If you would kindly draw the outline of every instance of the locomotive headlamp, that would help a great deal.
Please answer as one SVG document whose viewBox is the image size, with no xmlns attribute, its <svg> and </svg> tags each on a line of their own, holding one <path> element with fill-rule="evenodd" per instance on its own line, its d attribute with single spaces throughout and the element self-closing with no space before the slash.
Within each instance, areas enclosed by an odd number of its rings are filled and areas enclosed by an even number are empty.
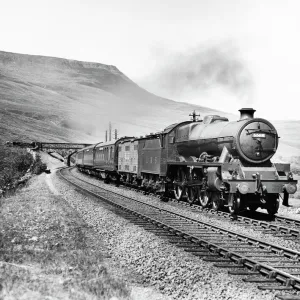
<svg viewBox="0 0 300 300">
<path fill-rule="evenodd" d="M 256 152 L 256 156 L 258 157 L 262 154 L 260 152 Z"/>
<path fill-rule="evenodd" d="M 247 183 L 243 182 L 237 185 L 237 187 L 238 191 L 242 194 L 247 194 L 249 191 L 249 187 Z"/>
<path fill-rule="evenodd" d="M 292 183 L 287 183 L 289 184 L 285 184 L 283 188 L 283 191 L 285 191 L 289 194 L 293 194 L 297 191 L 297 187 L 296 184 Z"/>
</svg>

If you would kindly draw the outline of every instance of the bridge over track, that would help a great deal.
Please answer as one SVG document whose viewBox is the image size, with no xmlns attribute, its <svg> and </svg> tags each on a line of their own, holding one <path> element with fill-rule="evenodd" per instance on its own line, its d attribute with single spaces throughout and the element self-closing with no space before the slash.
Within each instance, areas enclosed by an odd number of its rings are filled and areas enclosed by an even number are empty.
<svg viewBox="0 0 300 300">
<path fill-rule="evenodd" d="M 78 150 L 91 145 L 93 144 L 75 143 L 58 143 L 40 142 L 36 142 L 36 146 L 38 146 L 40 151 L 41 150 L 53 149 L 58 150 Z"/>
<path fill-rule="evenodd" d="M 71 158 L 74 153 L 80 149 L 91 145 L 92 144 L 80 143 L 71 143 L 45 142 L 36 143 L 36 144 L 39 150 L 44 151 L 49 153 L 54 151 L 59 153 L 61 155 L 66 158 L 67 162 L 67 165 L 70 166 L 71 164 Z"/>
<path fill-rule="evenodd" d="M 33 150 L 37 150 L 44 151 L 50 154 L 53 152 L 56 152 L 67 159 L 67 165 L 70 166 L 71 158 L 72 154 L 73 154 L 80 149 L 91 145 L 93 144 L 81 143 L 77 143 L 55 142 L 27 142 L 15 141 L 13 142 L 7 142 L 7 145 L 9 145 L 21 147 L 32 148 Z"/>
</svg>

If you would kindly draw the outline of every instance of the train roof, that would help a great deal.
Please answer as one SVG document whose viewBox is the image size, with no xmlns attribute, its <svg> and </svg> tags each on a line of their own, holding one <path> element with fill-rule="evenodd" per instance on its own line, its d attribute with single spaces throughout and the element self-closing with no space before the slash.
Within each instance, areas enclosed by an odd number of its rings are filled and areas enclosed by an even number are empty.
<svg viewBox="0 0 300 300">
<path fill-rule="evenodd" d="M 177 127 L 181 125 L 186 125 L 194 122 L 192 121 L 183 121 L 185 122 L 181 122 L 169 125 L 170 126 L 166 127 L 162 133 L 164 134 L 168 134 L 169 133 Z"/>
<path fill-rule="evenodd" d="M 88 146 L 78 150 L 77 152 L 79 152 L 87 150 L 95 147 L 95 144 L 94 144 L 90 146 Z"/>
<path fill-rule="evenodd" d="M 90 149 L 92 149 L 100 144 L 102 144 L 102 142 L 98 142 L 98 143 L 88 146 L 78 150 L 77 152 L 84 151 Z"/>
<path fill-rule="evenodd" d="M 114 140 L 115 141 L 110 141 L 102 143 L 97 143 L 99 144 L 94 145 L 95 147 L 99 146 L 103 147 L 110 146 L 114 145 L 116 141 Z"/>
<path fill-rule="evenodd" d="M 132 142 L 137 139 L 136 137 L 132 136 L 125 136 L 120 138 L 116 141 L 116 142 L 121 144 L 127 142 Z"/>
<path fill-rule="evenodd" d="M 119 142 L 119 144 L 123 144 L 126 143 L 131 142 L 131 143 L 137 140 L 137 138 L 132 138 L 128 139 L 125 139 Z"/>
<path fill-rule="evenodd" d="M 131 142 L 137 139 L 136 137 L 130 137 L 124 136 L 126 137 L 122 137 L 117 140 L 110 141 L 106 142 L 99 142 L 95 144 L 88 146 L 77 151 L 78 152 L 84 151 L 86 150 L 93 149 L 99 146 L 103 147 L 115 145 L 118 141 L 118 143 L 122 143 L 127 141 L 131 141 Z"/>
</svg>

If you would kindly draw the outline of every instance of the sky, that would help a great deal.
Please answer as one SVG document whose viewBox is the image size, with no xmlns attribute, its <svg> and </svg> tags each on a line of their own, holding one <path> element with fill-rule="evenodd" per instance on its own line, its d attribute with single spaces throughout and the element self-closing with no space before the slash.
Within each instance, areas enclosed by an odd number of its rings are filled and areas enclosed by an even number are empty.
<svg viewBox="0 0 300 300">
<path fill-rule="evenodd" d="M 273 119 L 293 119 L 300 120 L 300 75 L 300 0 L 141 0 L 66 0 L 62 1 L 30 0 L 0 0 L 0 25 L 1 31 L 0 50 L 21 53 L 51 56 L 115 65 L 125 74 L 142 87 L 155 94 L 175 100 L 192 103 L 234 113 L 243 106 L 256 108 L 258 116 Z"/>
</svg>

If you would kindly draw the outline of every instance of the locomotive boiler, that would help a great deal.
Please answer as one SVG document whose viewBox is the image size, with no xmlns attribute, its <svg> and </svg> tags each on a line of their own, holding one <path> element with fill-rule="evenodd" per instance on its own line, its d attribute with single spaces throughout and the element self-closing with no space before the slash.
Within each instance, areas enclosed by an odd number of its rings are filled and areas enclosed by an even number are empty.
<svg viewBox="0 0 300 300">
<path fill-rule="evenodd" d="M 219 157 L 225 146 L 232 157 L 237 157 L 249 164 L 258 165 L 270 160 L 276 151 L 278 144 L 278 138 L 277 131 L 271 123 L 263 119 L 253 119 L 254 109 L 240 109 L 241 115 L 240 120 L 233 122 L 228 122 L 227 118 L 216 116 L 208 116 L 204 118 L 203 122 L 197 122 L 182 126 L 178 129 L 177 144 L 178 154 L 184 157 L 194 156 L 198 157 L 205 152 L 212 156 Z"/>
<path fill-rule="evenodd" d="M 195 111 L 192 120 L 170 125 L 161 132 L 138 138 L 132 137 L 124 137 L 116 141 L 99 144 L 80 150 L 77 154 L 77 165 L 80 169 L 103 178 L 107 181 L 114 180 L 134 185 L 147 191 L 173 196 L 177 199 L 199 204 L 205 207 L 211 206 L 217 210 L 223 206 L 227 206 L 232 214 L 236 214 L 242 209 L 255 210 L 259 207 L 267 209 L 269 214 L 274 215 L 278 210 L 280 194 L 286 202 L 290 194 L 295 194 L 297 181 L 293 179 L 289 164 L 272 163 L 271 158 L 276 152 L 278 145 L 278 134 L 274 126 L 268 120 L 253 117 L 255 111 L 251 108 L 242 108 L 240 112 L 240 118 L 236 121 L 229 122 L 227 118 L 214 115 L 205 116 L 203 120 L 196 120 Z"/>
</svg>

